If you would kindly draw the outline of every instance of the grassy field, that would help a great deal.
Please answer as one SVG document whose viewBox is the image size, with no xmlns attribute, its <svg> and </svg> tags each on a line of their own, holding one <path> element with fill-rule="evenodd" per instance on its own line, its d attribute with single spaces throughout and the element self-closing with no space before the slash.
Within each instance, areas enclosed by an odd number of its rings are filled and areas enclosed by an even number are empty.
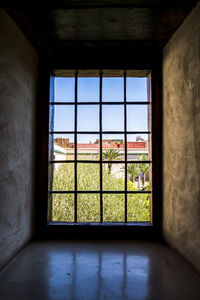
<svg viewBox="0 0 200 300">
<path fill-rule="evenodd" d="M 77 212 L 78 222 L 100 222 L 100 198 L 99 194 L 78 194 L 77 205 L 78 207 Z M 150 221 L 150 202 L 148 194 L 128 194 L 127 199 L 127 214 L 128 222 L 135 222 Z M 52 221 L 69 222 L 74 222 L 74 194 L 53 194 L 52 199 Z M 124 222 L 124 202 L 125 204 L 124 194 L 103 194 L 103 222 Z M 77 168 L 78 176 L 78 190 L 83 191 L 99 190 L 100 186 L 99 169 L 99 164 L 93 164 L 79 163 Z M 63 190 L 74 191 L 74 166 L 71 162 L 67 164 L 61 164 L 58 168 L 54 170 L 53 190 Z M 124 191 L 124 178 L 117 178 L 104 167 L 103 168 L 103 190 L 109 190 Z M 134 191 L 138 190 L 131 181 L 128 180 L 128 190 Z"/>
</svg>

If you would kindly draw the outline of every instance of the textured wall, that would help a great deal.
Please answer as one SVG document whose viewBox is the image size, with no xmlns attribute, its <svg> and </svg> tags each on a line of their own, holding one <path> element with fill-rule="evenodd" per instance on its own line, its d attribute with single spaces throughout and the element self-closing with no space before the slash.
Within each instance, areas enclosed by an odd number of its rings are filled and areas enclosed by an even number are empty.
<svg viewBox="0 0 200 300">
<path fill-rule="evenodd" d="M 163 173 L 164 185 L 163 224 L 163 231 L 165 239 L 195 267 L 200 273 L 200 3 L 191 13 L 166 46 L 163 53 L 163 98 L 164 102 L 163 109 L 163 135 L 164 139 L 163 148 L 163 158 L 164 168 Z"/>
<path fill-rule="evenodd" d="M 36 91 L 37 67 L 37 54 L 28 41 L 15 24 L 6 14 L 3 10 L 0 9 L 0 142 L 0 239 L 0 267 L 6 264 L 13 255 L 29 240 L 33 233 L 33 196 L 34 158 L 35 113 Z"/>
</svg>

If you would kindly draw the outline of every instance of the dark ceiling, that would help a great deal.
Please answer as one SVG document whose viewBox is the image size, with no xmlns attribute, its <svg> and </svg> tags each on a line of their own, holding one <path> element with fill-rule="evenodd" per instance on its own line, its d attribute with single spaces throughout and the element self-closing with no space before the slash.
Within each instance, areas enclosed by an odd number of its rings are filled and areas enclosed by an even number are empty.
<svg viewBox="0 0 200 300">
<path fill-rule="evenodd" d="M 29 1 L 27 6 L 20 6 L 20 1 L 11 1 L 7 0 L 3 6 L 23 31 L 34 46 L 40 53 L 58 53 L 59 49 L 64 49 L 67 47 L 80 47 L 80 45 L 101 44 L 111 43 L 112 44 L 133 44 L 139 47 L 163 47 L 196 4 L 197 0 L 175 0 L 171 1 L 157 0 L 82 0 L 50 1 L 46 7 L 34 7 L 35 2 Z"/>
</svg>

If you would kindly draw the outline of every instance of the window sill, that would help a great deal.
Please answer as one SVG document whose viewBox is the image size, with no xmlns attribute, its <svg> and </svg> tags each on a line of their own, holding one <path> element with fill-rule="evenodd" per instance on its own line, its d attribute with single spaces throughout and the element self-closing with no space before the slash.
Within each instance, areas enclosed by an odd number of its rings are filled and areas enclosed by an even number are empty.
<svg viewBox="0 0 200 300">
<path fill-rule="evenodd" d="M 56 222 L 52 221 L 47 224 L 49 226 L 89 226 L 94 227 L 98 226 L 103 227 L 109 226 L 110 227 L 128 227 L 126 226 L 135 227 L 150 227 L 154 225 L 150 223 L 152 222 L 130 222 L 126 223 L 120 222 L 105 222 L 101 223 L 95 222 L 97 223 L 83 222 L 76 223 L 64 222 Z"/>
</svg>

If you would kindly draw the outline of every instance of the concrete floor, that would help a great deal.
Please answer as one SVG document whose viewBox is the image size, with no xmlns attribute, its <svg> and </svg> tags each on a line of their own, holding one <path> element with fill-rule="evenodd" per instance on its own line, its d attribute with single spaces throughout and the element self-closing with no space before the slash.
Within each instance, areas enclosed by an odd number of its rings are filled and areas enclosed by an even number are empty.
<svg viewBox="0 0 200 300">
<path fill-rule="evenodd" d="M 22 300 L 55 300 L 78 299 L 85 300 L 107 299 L 112 300 L 123 299 L 140 300 L 146 299 L 158 300 L 184 299 L 195 300 L 200 299 L 200 277 L 175 253 L 169 248 L 160 244 L 150 242 L 110 241 L 36 241 L 27 246 L 0 275 L 0 299 L 5 300 L 19 299 Z"/>
</svg>

